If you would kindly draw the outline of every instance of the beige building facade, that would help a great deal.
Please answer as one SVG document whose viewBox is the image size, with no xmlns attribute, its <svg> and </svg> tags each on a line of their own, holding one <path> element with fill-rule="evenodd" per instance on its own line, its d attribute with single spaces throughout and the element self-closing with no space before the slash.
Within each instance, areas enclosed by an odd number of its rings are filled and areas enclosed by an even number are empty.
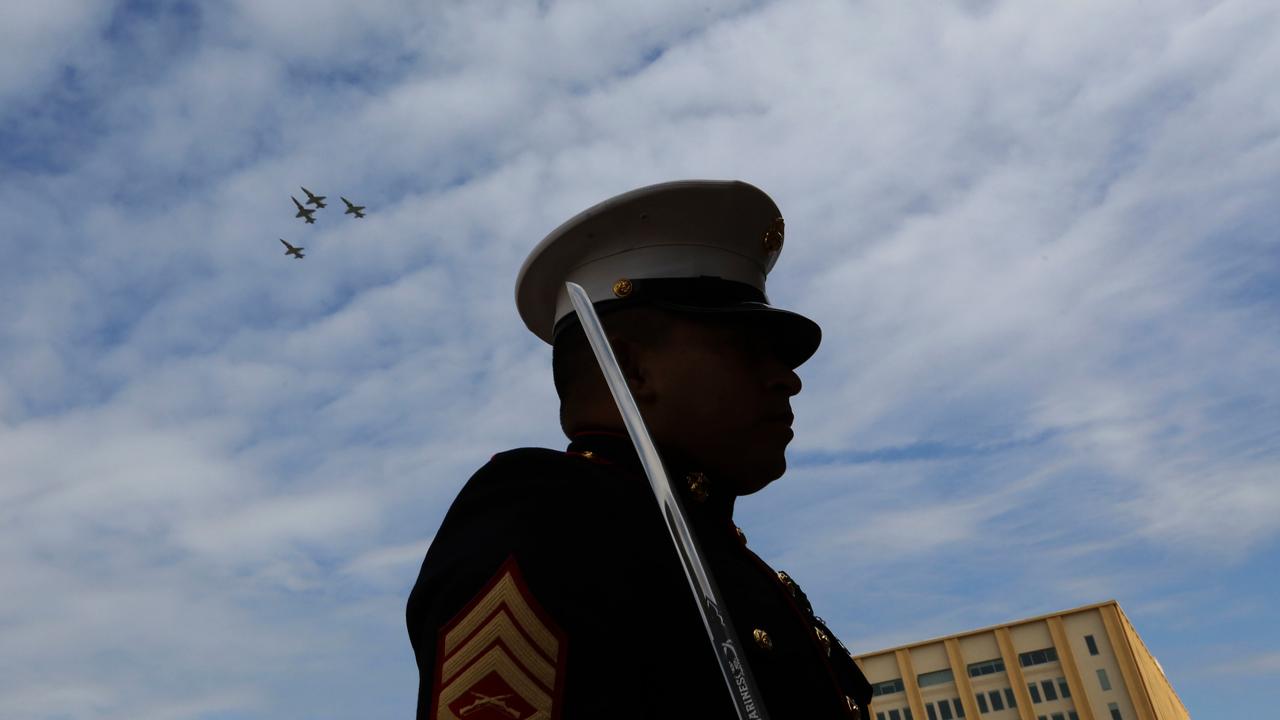
<svg viewBox="0 0 1280 720">
<path fill-rule="evenodd" d="M 876 690 L 872 705 L 876 720 L 1189 720 L 1189 714 L 1160 668 L 1117 603 L 1110 601 L 856 656 L 855 658 Z"/>
</svg>

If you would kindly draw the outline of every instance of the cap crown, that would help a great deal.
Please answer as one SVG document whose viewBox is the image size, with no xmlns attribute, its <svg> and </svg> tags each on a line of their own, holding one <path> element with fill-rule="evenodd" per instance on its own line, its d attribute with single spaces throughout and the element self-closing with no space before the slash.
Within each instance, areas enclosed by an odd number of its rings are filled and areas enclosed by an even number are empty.
<svg viewBox="0 0 1280 720">
<path fill-rule="evenodd" d="M 630 280 L 714 277 L 751 286 L 764 295 L 766 278 L 782 248 L 782 217 L 774 201 L 761 190 L 745 182 L 689 180 L 664 183 L 636 189 L 593 206 L 560 225 L 538 244 L 523 264 L 516 282 L 516 303 L 522 318 L 532 332 L 552 344 L 557 322 L 574 312 L 564 284 L 570 280 L 582 286 L 594 304 L 625 297 Z"/>
</svg>

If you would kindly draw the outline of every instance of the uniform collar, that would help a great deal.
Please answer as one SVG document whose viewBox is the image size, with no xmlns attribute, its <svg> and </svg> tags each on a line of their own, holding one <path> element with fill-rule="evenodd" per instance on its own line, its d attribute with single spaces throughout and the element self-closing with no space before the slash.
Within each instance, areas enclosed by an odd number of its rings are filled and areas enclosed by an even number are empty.
<svg viewBox="0 0 1280 720">
<path fill-rule="evenodd" d="M 566 452 L 583 456 L 598 463 L 620 465 L 642 471 L 642 467 L 634 446 L 627 434 L 609 431 L 586 431 L 573 434 Z"/>
<path fill-rule="evenodd" d="M 662 454 L 668 473 L 692 519 L 731 519 L 735 497 L 724 493 L 717 493 L 714 479 L 688 464 Z M 643 467 L 629 435 L 615 431 L 595 430 L 573 433 L 566 452 L 581 456 L 597 464 L 618 466 L 644 476 Z"/>
</svg>

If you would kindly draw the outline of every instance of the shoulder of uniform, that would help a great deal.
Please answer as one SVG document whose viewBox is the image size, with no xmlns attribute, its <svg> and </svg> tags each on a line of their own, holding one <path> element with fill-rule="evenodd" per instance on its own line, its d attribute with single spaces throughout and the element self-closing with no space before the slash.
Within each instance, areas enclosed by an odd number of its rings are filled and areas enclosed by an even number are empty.
<svg viewBox="0 0 1280 720">
<path fill-rule="evenodd" d="M 578 456 L 543 448 L 520 448 L 497 453 L 466 482 L 449 510 L 437 539 L 442 539 L 460 531 L 468 538 L 474 532 L 481 532 L 492 539 L 514 535 L 527 538 L 530 532 L 540 535 L 559 533 L 565 520 L 577 524 L 596 516 L 589 509 L 621 501 L 624 497 L 616 483 L 600 482 L 600 468 Z"/>
<path fill-rule="evenodd" d="M 552 466 L 572 462 L 577 455 L 563 451 L 537 447 L 523 447 L 496 453 L 484 467 L 489 468 L 499 468 L 526 467 L 532 465 L 545 465 Z"/>
<path fill-rule="evenodd" d="M 609 468 L 582 454 L 543 448 L 518 448 L 496 454 L 474 474 L 468 486 L 478 485 L 485 486 L 494 485 L 507 486 L 518 483 L 524 492 L 540 492 L 549 493 L 579 491 L 581 482 L 587 477 L 597 475 L 602 468 Z M 593 492 L 600 492 L 603 488 L 593 486 Z"/>
<path fill-rule="evenodd" d="M 539 448 L 522 448 L 498 453 L 473 474 L 454 499 L 432 541 L 410 599 L 408 614 L 415 617 L 429 616 L 438 623 L 440 610 L 462 600 L 455 594 L 480 585 L 497 564 L 513 553 L 525 562 L 524 570 L 540 575 L 550 571 L 553 575 L 561 569 L 558 564 L 541 562 L 542 557 L 565 559 L 563 548 L 575 533 L 585 533 L 597 518 L 584 510 L 589 494 L 575 489 L 588 485 L 573 469 L 574 461 L 560 452 Z"/>
</svg>

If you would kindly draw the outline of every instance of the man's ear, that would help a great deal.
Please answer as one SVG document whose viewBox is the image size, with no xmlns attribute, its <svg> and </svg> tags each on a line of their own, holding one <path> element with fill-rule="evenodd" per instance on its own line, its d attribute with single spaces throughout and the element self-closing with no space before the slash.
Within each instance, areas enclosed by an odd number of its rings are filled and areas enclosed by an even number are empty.
<svg viewBox="0 0 1280 720">
<path fill-rule="evenodd" d="M 648 356 L 638 344 L 626 337 L 610 337 L 609 340 L 622 373 L 637 404 L 643 404 L 650 401 L 654 398 L 655 389 L 650 381 L 651 376 L 646 361 Z"/>
</svg>

